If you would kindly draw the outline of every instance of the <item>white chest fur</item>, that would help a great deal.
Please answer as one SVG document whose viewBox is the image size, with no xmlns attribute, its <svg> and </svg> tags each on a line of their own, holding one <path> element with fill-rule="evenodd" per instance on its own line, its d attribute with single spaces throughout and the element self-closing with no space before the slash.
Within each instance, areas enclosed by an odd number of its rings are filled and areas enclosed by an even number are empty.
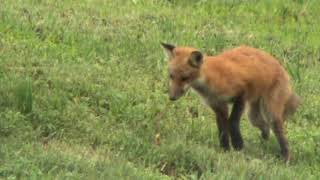
<svg viewBox="0 0 320 180">
<path fill-rule="evenodd" d="M 191 83 L 191 87 L 199 94 L 200 94 L 207 104 L 210 106 L 216 105 L 221 102 L 227 102 L 231 100 L 232 98 L 232 97 L 220 95 L 215 91 L 215 88 L 210 86 L 210 88 L 204 79 L 198 79 Z"/>
</svg>

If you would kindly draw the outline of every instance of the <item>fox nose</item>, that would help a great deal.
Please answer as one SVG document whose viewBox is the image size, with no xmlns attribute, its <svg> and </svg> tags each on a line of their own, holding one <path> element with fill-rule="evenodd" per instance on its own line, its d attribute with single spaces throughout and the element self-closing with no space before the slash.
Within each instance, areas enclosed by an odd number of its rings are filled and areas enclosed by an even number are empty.
<svg viewBox="0 0 320 180">
<path fill-rule="evenodd" d="M 168 98 L 172 101 L 178 100 L 177 99 L 177 97 L 173 96 L 171 96 Z"/>
</svg>

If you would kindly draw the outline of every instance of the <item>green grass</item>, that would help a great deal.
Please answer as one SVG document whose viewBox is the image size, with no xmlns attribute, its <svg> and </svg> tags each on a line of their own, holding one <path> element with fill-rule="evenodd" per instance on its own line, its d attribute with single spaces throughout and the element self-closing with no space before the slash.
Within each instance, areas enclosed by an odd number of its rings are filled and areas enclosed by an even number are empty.
<svg viewBox="0 0 320 180">
<path fill-rule="evenodd" d="M 162 179 L 170 178 L 195 179 L 318 179 L 320 175 L 320 111 L 320 12 L 318 8 L 320 4 L 318 0 L 230 1 L 217 0 L 213 1 L 127 0 L 112 1 L 94 0 L 72 1 L 26 0 L 22 1 L 0 0 L 0 178 L 9 179 Z M 164 53 L 160 46 L 161 41 L 197 47 L 209 54 L 216 54 L 226 49 L 245 44 L 263 49 L 269 52 L 279 59 L 292 77 L 295 90 L 303 98 L 303 104 L 295 115 L 287 123 L 289 142 L 293 157 L 290 165 L 286 166 L 279 156 L 279 147 L 273 135 L 267 143 L 262 141 L 257 130 L 243 117 L 241 127 L 245 142 L 245 148 L 241 151 L 223 152 L 219 147 L 214 115 L 201 101 L 197 95 L 191 92 L 174 104 L 168 100 L 167 89 L 168 74 Z M 159 133 L 161 145 L 156 145 L 154 137 Z"/>
</svg>

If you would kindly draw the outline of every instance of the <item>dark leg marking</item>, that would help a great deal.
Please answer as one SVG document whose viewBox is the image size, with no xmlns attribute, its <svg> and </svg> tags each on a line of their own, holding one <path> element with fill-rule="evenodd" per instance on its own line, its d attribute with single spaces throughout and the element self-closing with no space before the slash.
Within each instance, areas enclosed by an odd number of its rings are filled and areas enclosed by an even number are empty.
<svg viewBox="0 0 320 180">
<path fill-rule="evenodd" d="M 232 144 L 235 150 L 241 150 L 243 147 L 243 141 L 242 136 L 240 130 L 240 122 L 241 116 L 243 112 L 245 104 L 245 103 L 242 96 L 235 98 L 231 114 L 229 118 L 229 126 Z"/>
<path fill-rule="evenodd" d="M 221 105 L 218 107 L 212 107 L 216 115 L 216 120 L 218 128 L 219 133 L 219 137 L 220 145 L 225 150 L 229 150 L 230 148 L 229 143 L 229 139 L 228 122 L 228 108 L 226 104 L 225 105 Z"/>
</svg>

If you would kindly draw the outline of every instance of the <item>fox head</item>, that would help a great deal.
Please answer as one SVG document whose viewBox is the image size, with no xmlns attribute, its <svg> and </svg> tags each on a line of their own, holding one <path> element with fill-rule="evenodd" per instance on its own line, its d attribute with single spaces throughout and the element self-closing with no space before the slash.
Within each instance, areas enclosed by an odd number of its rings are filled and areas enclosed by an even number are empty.
<svg viewBox="0 0 320 180">
<path fill-rule="evenodd" d="M 200 68 L 203 62 L 203 54 L 196 49 L 189 47 L 175 47 L 174 45 L 163 43 L 161 44 L 165 51 L 168 57 L 169 76 L 170 80 L 169 87 L 169 98 L 173 101 L 179 99 L 189 88 L 191 83 L 199 78 L 200 74 Z"/>
</svg>

